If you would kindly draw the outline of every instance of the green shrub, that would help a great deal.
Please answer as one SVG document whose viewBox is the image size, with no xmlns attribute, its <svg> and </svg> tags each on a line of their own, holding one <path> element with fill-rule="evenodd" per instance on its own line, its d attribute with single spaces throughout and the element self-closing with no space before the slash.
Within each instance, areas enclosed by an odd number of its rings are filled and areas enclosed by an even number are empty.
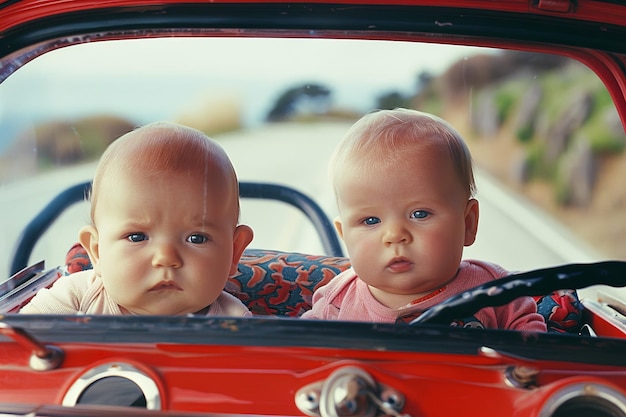
<svg viewBox="0 0 626 417">
<path fill-rule="evenodd" d="M 529 180 L 536 179 L 545 179 L 550 177 L 549 172 L 544 161 L 545 145 L 536 142 L 526 147 L 526 162 L 528 169 L 529 176 Z"/>
<path fill-rule="evenodd" d="M 534 128 L 532 123 L 529 123 L 524 126 L 523 126 L 516 131 L 516 137 L 518 141 L 522 143 L 526 143 L 528 142 L 533 138 L 534 134 Z"/>
<path fill-rule="evenodd" d="M 589 141 L 592 150 L 594 154 L 617 154 L 622 152 L 624 148 L 624 137 L 615 135 L 607 126 L 605 121 L 606 107 L 604 109 L 596 110 L 577 133 L 573 140 L 578 140 L 583 137 Z"/>
<path fill-rule="evenodd" d="M 498 115 L 498 121 L 502 124 L 507 120 L 510 114 L 513 107 L 518 99 L 517 93 L 511 89 L 506 87 L 497 91 L 494 97 Z"/>
<path fill-rule="evenodd" d="M 567 185 L 564 175 L 557 174 L 553 182 L 553 194 L 556 202 L 560 205 L 568 205 L 571 201 L 572 197 L 571 195 L 571 191 Z"/>
<path fill-rule="evenodd" d="M 609 106 L 614 106 L 613 101 L 607 89 L 601 84 L 593 88 L 594 106 L 599 109 L 603 109 Z"/>
</svg>

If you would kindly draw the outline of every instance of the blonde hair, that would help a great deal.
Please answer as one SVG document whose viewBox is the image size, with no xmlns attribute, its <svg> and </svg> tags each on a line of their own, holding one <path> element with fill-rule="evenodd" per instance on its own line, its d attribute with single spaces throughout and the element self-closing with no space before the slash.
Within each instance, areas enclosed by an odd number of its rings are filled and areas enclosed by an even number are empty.
<svg viewBox="0 0 626 417">
<path fill-rule="evenodd" d="M 192 175 L 196 178 L 206 178 L 210 170 L 217 173 L 226 181 L 230 182 L 229 186 L 233 191 L 234 204 L 236 208 L 237 218 L 239 213 L 239 192 L 237 176 L 228 156 L 219 144 L 200 131 L 186 126 L 168 122 L 155 122 L 136 129 L 122 136 L 113 142 L 105 151 L 101 157 L 94 176 L 92 188 L 89 198 L 91 202 L 91 219 L 94 223 L 95 211 L 99 197 L 99 190 L 110 172 L 123 172 L 133 176 L 149 177 L 154 176 L 161 176 L 174 173 L 184 173 Z"/>
<path fill-rule="evenodd" d="M 404 151 L 419 144 L 432 143 L 446 146 L 460 182 L 467 191 L 468 199 L 476 194 L 476 186 L 474 178 L 471 153 L 461 135 L 446 121 L 431 114 L 410 109 L 398 108 L 393 110 L 381 110 L 368 113 L 356 122 L 348 131 L 332 155 L 329 174 L 334 187 L 336 182 L 347 163 L 359 158 L 360 163 L 358 167 L 351 165 L 351 169 L 367 170 L 372 164 L 393 164 L 404 161 L 406 157 Z"/>
</svg>

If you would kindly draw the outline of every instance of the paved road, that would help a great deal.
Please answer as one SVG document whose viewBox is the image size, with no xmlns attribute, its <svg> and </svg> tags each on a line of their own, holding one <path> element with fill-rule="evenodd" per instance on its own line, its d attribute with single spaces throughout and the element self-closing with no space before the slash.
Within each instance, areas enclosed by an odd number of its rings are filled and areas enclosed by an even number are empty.
<svg viewBox="0 0 626 417">
<path fill-rule="evenodd" d="M 552 220 L 543 216 L 538 210 L 503 190 L 490 178 L 479 171 L 477 175 L 481 216 L 477 243 L 466 249 L 465 256 L 493 261 L 511 270 L 525 270 L 572 262 L 588 262 L 600 259 Z M 239 132 L 222 136 L 220 140 L 232 158 L 241 180 L 279 182 L 294 186 L 317 200 L 331 217 L 336 213 L 326 173 L 326 162 L 336 142 L 349 126 L 343 123 L 308 126 L 305 130 L 300 126 L 279 125 L 247 132 Z M 0 188 L 0 205 L 4 211 L 0 217 L 0 254 L 0 271 L 8 271 L 8 255 L 12 253 L 15 240 L 28 220 L 62 188 L 90 178 L 94 168 L 94 164 L 87 164 L 20 182 L 5 184 Z M 246 200 L 242 205 L 242 222 L 252 225 L 256 235 L 251 247 L 280 249 L 322 254 L 323 250 L 314 230 L 299 211 L 281 203 Z M 76 205 L 58 219 L 57 223 L 43 235 L 30 260 L 44 259 L 50 265 L 62 263 L 66 251 L 76 239 L 78 228 L 89 220 L 87 203 Z"/>
</svg>

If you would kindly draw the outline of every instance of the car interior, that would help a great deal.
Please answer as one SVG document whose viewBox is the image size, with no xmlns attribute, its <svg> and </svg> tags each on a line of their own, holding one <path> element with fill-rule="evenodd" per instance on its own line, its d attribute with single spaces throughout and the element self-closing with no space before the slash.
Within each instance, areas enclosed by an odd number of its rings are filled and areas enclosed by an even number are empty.
<svg viewBox="0 0 626 417">
<path fill-rule="evenodd" d="M 24 0 L 0 3 L 0 208 L 0 268 L 6 279 L 0 281 L 0 416 L 207 415 L 353 417 L 464 415 L 538 417 L 626 417 L 626 193 L 622 184 L 626 171 L 626 37 L 622 1 L 591 1 L 471 2 L 383 2 L 311 3 L 114 1 L 101 4 L 79 0 L 43 2 Z M 90 221 L 89 196 L 96 163 L 111 142 L 140 126 L 164 119 L 198 129 L 217 141 L 232 160 L 240 184 L 240 223 L 250 225 L 255 235 L 224 289 L 244 303 L 253 317 L 58 315 L 18 314 L 40 289 L 52 287 L 59 278 L 93 268 L 87 252 L 78 242 L 78 230 Z M 463 250 L 463 258 L 491 261 L 511 274 L 460 293 L 414 317 L 392 323 L 300 319 L 311 307 L 313 294 L 351 266 L 350 256 L 333 223 L 339 212 L 327 168 L 336 145 L 358 119 L 374 110 L 414 108 L 443 117 L 459 130 L 472 153 L 480 212 L 477 240 Z M 483 308 L 505 305 L 520 297 L 532 297 L 547 325 L 546 333 L 450 326 L 454 319 L 470 316 Z"/>
</svg>

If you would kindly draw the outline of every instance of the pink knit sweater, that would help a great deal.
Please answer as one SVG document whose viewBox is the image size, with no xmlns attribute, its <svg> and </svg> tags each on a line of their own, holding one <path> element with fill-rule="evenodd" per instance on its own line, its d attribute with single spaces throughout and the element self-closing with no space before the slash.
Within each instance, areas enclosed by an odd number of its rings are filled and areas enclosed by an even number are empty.
<svg viewBox="0 0 626 417">
<path fill-rule="evenodd" d="M 476 286 L 510 274 L 506 270 L 496 264 L 472 260 L 461 261 L 457 277 L 440 292 L 424 300 L 415 302 L 399 309 L 394 309 L 387 307 L 376 300 L 365 283 L 358 278 L 353 269 L 349 269 L 336 277 L 328 284 L 316 291 L 313 296 L 313 308 L 301 316 L 306 319 L 332 319 L 350 321 L 360 321 L 393 323 L 402 317 L 415 316 L 427 309 L 442 302 L 448 298 Z M 455 324 L 467 327 L 487 328 L 532 331 L 546 331 L 545 319 L 537 312 L 536 304 L 531 297 L 521 297 L 504 306 L 483 308 L 468 320 Z"/>
</svg>

